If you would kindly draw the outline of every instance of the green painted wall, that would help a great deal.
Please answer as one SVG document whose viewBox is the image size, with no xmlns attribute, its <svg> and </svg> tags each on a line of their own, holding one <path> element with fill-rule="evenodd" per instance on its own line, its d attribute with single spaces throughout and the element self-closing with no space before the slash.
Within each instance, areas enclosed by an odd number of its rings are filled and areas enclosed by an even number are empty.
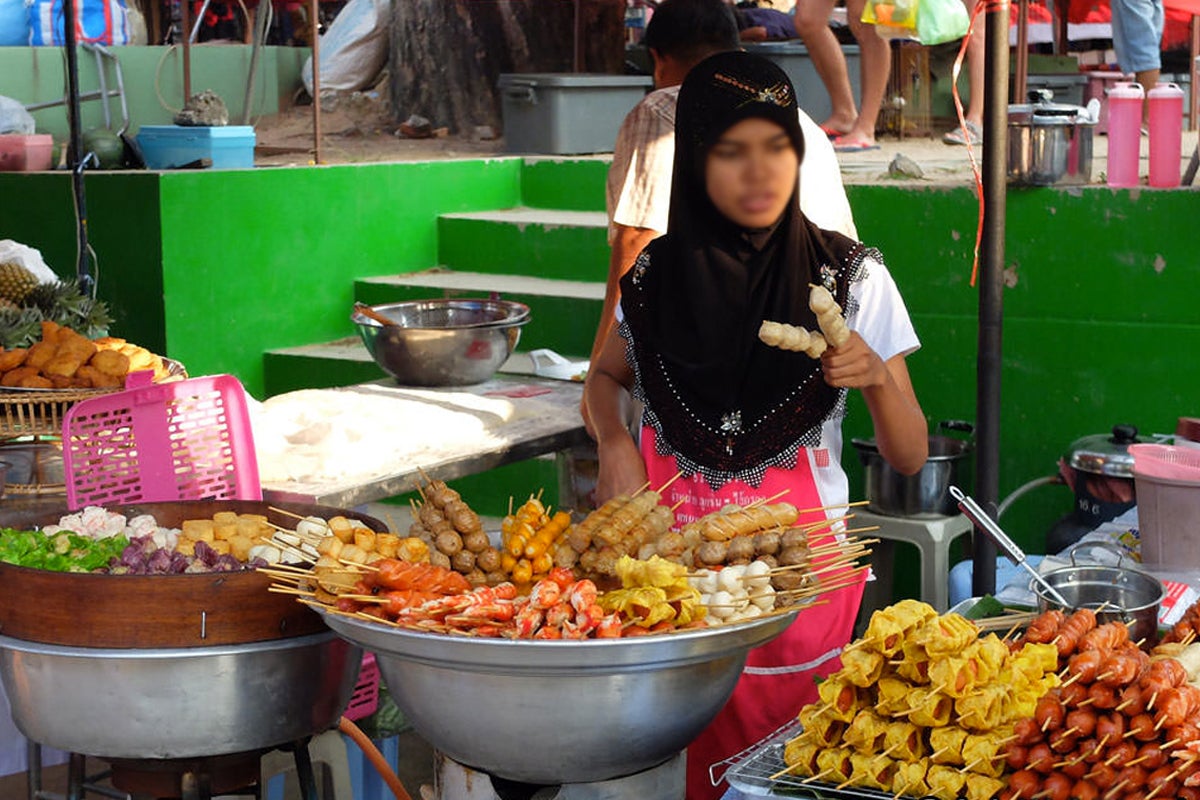
<svg viewBox="0 0 1200 800">
<path fill-rule="evenodd" d="M 159 352 L 166 352 L 159 205 L 159 178 L 155 172 L 89 173 L 85 178 L 90 243 L 98 261 L 98 295 L 109 302 L 115 320 L 111 332 Z M 76 245 L 70 176 L 65 173 L 0 173 L 0 225 L 0 239 L 13 239 L 40 250 L 46 263 L 63 278 L 75 275 Z"/>
<path fill-rule="evenodd" d="M 154 348 L 184 362 L 193 373 L 231 372 L 257 397 L 263 394 L 263 354 L 268 349 L 318 342 L 354 334 L 349 318 L 355 278 L 428 268 L 436 263 L 438 247 L 436 217 L 441 213 L 513 206 L 519 202 L 519 159 L 359 165 L 315 168 L 89 174 L 90 235 L 101 262 L 100 292 L 119 313 L 114 333 Z M 68 176 L 52 173 L 0 174 L 0 195 L 28 201 L 0 203 L 0 238 L 12 238 L 38 248 L 61 275 L 73 274 L 74 250 Z"/>
<path fill-rule="evenodd" d="M 266 349 L 318 342 L 349 335 L 355 331 L 349 321 L 355 277 L 399 273 L 432 266 L 437 256 L 437 214 L 500 207 L 518 200 L 519 160 L 505 159 L 486 162 L 454 161 L 399 164 L 370 164 L 307 169 L 273 169 L 163 173 L 161 187 L 164 277 L 169 353 L 200 373 L 223 369 L 237 374 L 254 394 L 263 393 L 262 356 Z"/>
<path fill-rule="evenodd" d="M 522 201 L 524 205 L 539 208 L 586 211 L 605 211 L 605 193 L 604 186 L 612 157 L 597 157 L 572 160 L 543 158 L 527 159 L 522 170 Z"/>
<path fill-rule="evenodd" d="M 1130 422 L 1145 432 L 1173 432 L 1177 416 L 1200 413 L 1200 377 L 1194 353 L 1200 352 L 1200 318 L 1195 301 L 1200 291 L 1200 258 L 1184 226 L 1200 212 L 1200 193 L 1194 190 L 1125 192 L 1098 188 L 1083 191 L 1015 190 L 1008 196 L 1001 433 L 1001 497 L 1032 478 L 1055 473 L 1057 461 L 1076 438 L 1108 431 L 1114 424 Z M 907 190 L 899 203 L 894 187 L 854 186 L 848 188 L 861 237 L 882 250 L 905 298 L 924 347 L 907 360 L 923 407 L 929 419 L 974 418 L 978 293 L 968 285 L 977 206 L 970 190 Z M 1070 509 L 1071 495 L 1063 488 L 1042 488 L 1018 501 L 1004 518 L 1005 528 L 1024 546 L 1041 553 L 1049 525 Z M 845 427 L 850 435 L 869 433 L 869 417 L 857 402 Z"/>
<path fill-rule="evenodd" d="M 438 213 L 508 207 L 528 201 L 521 183 L 530 174 L 537 197 L 552 197 L 547 161 L 530 168 L 519 159 L 218 172 L 90 174 L 88 178 L 91 235 L 101 263 L 101 292 L 115 304 L 119 333 L 164 350 L 198 372 L 230 371 L 261 395 L 263 351 L 352 335 L 348 314 L 356 278 L 428 268 L 455 252 L 478 261 L 497 254 L 495 236 L 456 231 L 453 242 L 439 241 Z M 1200 314 L 1195 313 L 1200 265 L 1187 224 L 1198 217 L 1200 194 L 1196 190 L 1115 192 L 1099 187 L 1082 190 L 1013 190 L 1008 199 L 1002 435 L 1001 495 L 1053 469 L 1071 441 L 1129 421 L 1147 432 L 1171 431 L 1178 415 L 1200 413 L 1200 377 L 1193 354 L 1200 351 Z M 976 292 L 968 284 L 977 205 L 970 190 L 889 185 L 848 187 L 860 232 L 868 243 L 882 248 L 925 346 L 908 361 L 928 419 L 975 418 Z M 70 273 L 74 255 L 67 177 L 55 174 L 1 174 L 0 235 L 39 247 L 60 273 Z M 1040 489 L 1018 502 L 1003 521 L 1021 544 L 1037 552 L 1052 521 L 1069 509 L 1070 499 L 1064 489 Z M 555 271 L 563 258 L 601 274 L 606 258 L 602 236 L 582 239 L 574 251 L 539 251 L 528 269 Z M 603 172 L 590 165 L 567 173 L 578 195 L 602 196 Z M 856 401 L 845 426 L 849 436 L 869 433 L 869 419 Z M 848 449 L 844 460 L 854 476 L 853 494 L 862 494 L 855 454 Z"/>
<path fill-rule="evenodd" d="M 129 46 L 109 48 L 121 65 L 132 131 L 145 124 L 171 124 L 172 115 L 183 105 L 182 53 L 179 49 L 160 46 Z M 29 105 L 63 98 L 64 81 L 62 48 L 2 47 L 0 51 L 0 93 Z M 232 123 L 241 119 L 249 67 L 251 47 L 239 45 L 191 47 L 192 91 L 211 89 L 221 96 L 230 110 Z M 275 113 L 290 105 L 292 91 L 300 84 L 300 68 L 308 51 L 302 48 L 267 47 L 260 58 L 252 107 L 254 117 Z M 59 106 L 34 112 L 39 132 L 50 133 L 63 140 L 67 135 L 66 108 Z M 83 93 L 99 88 L 95 58 L 90 52 L 79 50 L 80 86 Z M 81 104 L 82 129 L 103 126 L 103 104 L 97 100 Z M 109 99 L 114 131 L 122 123 L 119 99 Z M 106 76 L 111 89 L 116 85 L 115 68 L 109 63 Z"/>
<path fill-rule="evenodd" d="M 477 219 L 441 218 L 438 222 L 440 242 L 440 263 L 456 270 L 485 273 L 522 274 L 555 279 L 589 281 L 603 281 L 607 264 L 606 237 L 604 228 L 551 223 L 523 223 L 517 225 Z"/>
</svg>

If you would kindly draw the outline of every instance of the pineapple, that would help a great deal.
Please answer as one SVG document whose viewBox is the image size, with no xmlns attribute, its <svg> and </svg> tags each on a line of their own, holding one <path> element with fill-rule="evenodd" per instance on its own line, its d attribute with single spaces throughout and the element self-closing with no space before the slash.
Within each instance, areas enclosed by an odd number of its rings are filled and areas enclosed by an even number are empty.
<svg viewBox="0 0 1200 800">
<path fill-rule="evenodd" d="M 20 305 L 25 299 L 39 284 L 38 279 L 26 268 L 15 262 L 2 262 L 0 266 L 0 297 L 15 304 Z"/>
<path fill-rule="evenodd" d="M 25 306 L 38 308 L 46 318 L 64 326 L 70 327 L 88 338 L 94 338 L 107 335 L 107 329 L 112 320 L 105 303 L 90 297 L 79 287 L 77 279 L 72 281 L 41 284 L 26 297 Z"/>
<path fill-rule="evenodd" d="M 0 345 L 7 349 L 27 347 L 41 339 L 41 323 L 43 316 L 40 310 L 36 308 L 23 308 L 0 307 Z"/>
</svg>

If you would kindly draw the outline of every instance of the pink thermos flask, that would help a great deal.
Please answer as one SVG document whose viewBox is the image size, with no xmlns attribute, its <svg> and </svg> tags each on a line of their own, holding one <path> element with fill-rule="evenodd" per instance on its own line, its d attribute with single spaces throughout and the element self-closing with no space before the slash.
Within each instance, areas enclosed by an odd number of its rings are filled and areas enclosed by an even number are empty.
<svg viewBox="0 0 1200 800">
<path fill-rule="evenodd" d="M 1149 186 L 1169 188 L 1179 186 L 1182 160 L 1181 148 L 1182 142 L 1182 123 L 1184 91 L 1175 83 L 1161 83 L 1147 93 L 1149 124 Z"/>
<path fill-rule="evenodd" d="M 1108 96 L 1109 119 L 1108 132 L 1107 183 L 1110 187 L 1132 187 L 1138 185 L 1140 136 L 1144 91 L 1142 86 L 1135 82 L 1122 82 L 1114 85 Z"/>
</svg>

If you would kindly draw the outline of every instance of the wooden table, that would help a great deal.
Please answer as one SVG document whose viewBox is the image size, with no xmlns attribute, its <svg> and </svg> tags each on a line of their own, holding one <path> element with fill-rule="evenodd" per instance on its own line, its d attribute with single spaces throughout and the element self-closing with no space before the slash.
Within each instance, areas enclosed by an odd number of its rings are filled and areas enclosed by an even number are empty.
<svg viewBox="0 0 1200 800">
<path fill-rule="evenodd" d="M 589 441 L 579 413 L 583 383 L 502 374 L 491 381 L 475 386 L 422 391 L 435 403 L 437 393 L 469 393 L 477 395 L 502 397 L 520 408 L 522 404 L 534 404 L 539 413 L 532 415 L 518 413 L 514 419 L 489 429 L 488 441 L 475 446 L 460 443 L 435 453 L 410 454 L 397 452 L 386 474 L 368 478 L 314 483 L 262 483 L 264 500 L 306 502 L 341 507 L 351 507 L 416 490 L 425 475 L 432 479 L 451 480 L 542 455 L 562 452 Z M 385 380 L 345 389 L 349 391 L 368 391 L 374 395 L 391 390 L 410 401 L 412 392 Z"/>
</svg>

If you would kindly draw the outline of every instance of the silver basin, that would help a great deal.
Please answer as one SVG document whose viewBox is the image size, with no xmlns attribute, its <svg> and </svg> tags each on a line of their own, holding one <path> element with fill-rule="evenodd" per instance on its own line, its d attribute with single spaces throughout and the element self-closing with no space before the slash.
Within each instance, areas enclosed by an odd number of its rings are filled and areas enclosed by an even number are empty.
<svg viewBox="0 0 1200 800">
<path fill-rule="evenodd" d="M 228 646 L 168 649 L 100 649 L 41 644 L 0 636 L 0 672 L 16 726 L 28 739 L 64 750 L 105 758 L 168 759 L 223 755 L 270 748 L 326 730 L 336 724 L 353 691 L 362 656 L 360 649 L 327 632 L 308 636 Z"/>
<path fill-rule="evenodd" d="M 397 323 L 386 327 L 356 311 L 351 317 L 366 348 L 380 367 L 403 385 L 439 387 L 475 384 L 488 380 L 510 356 L 520 337 L 521 327 L 529 321 L 530 311 L 526 305 L 510 301 L 482 299 L 434 299 L 373 306 L 373 311 Z"/>
<path fill-rule="evenodd" d="M 375 654 L 389 692 L 415 729 L 435 747 L 462 764 L 511 780 L 543 785 L 610 780 L 656 766 L 685 748 L 719 712 L 739 679 L 749 650 L 774 638 L 796 619 L 794 613 L 737 624 L 664 635 L 624 639 L 579 641 L 524 641 L 455 637 L 402 630 L 331 614 L 322 614 L 329 628 Z"/>
</svg>

